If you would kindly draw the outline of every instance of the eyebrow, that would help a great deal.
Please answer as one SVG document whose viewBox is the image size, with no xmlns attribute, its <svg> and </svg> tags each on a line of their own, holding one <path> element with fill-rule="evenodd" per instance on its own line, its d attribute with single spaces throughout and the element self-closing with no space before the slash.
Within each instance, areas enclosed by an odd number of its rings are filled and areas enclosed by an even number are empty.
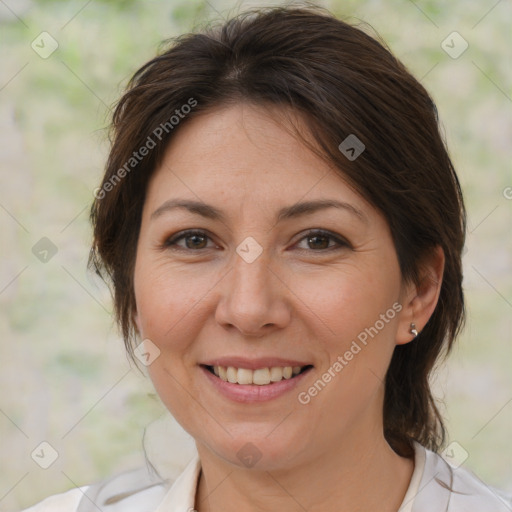
<svg viewBox="0 0 512 512">
<path fill-rule="evenodd" d="M 305 215 L 312 214 L 318 211 L 329 208 L 335 208 L 347 211 L 364 222 L 368 222 L 366 215 L 360 210 L 351 204 L 332 199 L 324 199 L 320 200 L 299 202 L 290 206 L 284 207 L 278 211 L 276 218 L 276 222 L 278 222 Z M 209 219 L 225 222 L 226 218 L 224 213 L 216 207 L 199 201 L 184 199 L 172 199 L 166 201 L 151 214 L 151 219 L 155 219 L 163 214 L 176 209 L 184 209 Z"/>
</svg>

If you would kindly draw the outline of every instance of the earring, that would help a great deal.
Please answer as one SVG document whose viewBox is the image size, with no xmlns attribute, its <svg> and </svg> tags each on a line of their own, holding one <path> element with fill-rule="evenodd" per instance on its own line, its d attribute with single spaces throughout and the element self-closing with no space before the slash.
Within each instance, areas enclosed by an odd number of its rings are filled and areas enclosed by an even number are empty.
<svg viewBox="0 0 512 512">
<path fill-rule="evenodd" d="M 418 332 L 414 323 L 411 323 L 410 326 L 410 332 L 414 337 L 415 339 L 418 335 Z"/>
</svg>

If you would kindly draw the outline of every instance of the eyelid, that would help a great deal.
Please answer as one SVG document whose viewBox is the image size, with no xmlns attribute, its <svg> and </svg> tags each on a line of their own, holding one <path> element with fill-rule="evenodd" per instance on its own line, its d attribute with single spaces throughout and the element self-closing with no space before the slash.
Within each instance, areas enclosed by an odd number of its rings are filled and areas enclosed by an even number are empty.
<svg viewBox="0 0 512 512">
<path fill-rule="evenodd" d="M 344 247 L 353 248 L 351 243 L 345 238 L 340 235 L 336 234 L 324 229 L 320 228 L 311 228 L 311 229 L 302 234 L 301 237 L 294 245 L 298 244 L 300 242 L 306 238 L 313 236 L 323 236 L 329 238 L 337 243 L 337 246 L 333 246 L 326 249 L 316 251 L 314 250 L 309 250 L 306 252 L 315 252 L 320 253 Z"/>
<path fill-rule="evenodd" d="M 340 249 L 346 247 L 353 249 L 352 244 L 342 236 L 321 228 L 312 228 L 304 232 L 303 232 L 298 240 L 292 245 L 294 246 L 301 242 L 308 237 L 317 236 L 323 236 L 336 242 L 337 245 L 332 246 L 325 249 L 316 250 L 312 249 L 299 249 L 299 250 L 312 253 L 325 253 L 336 249 Z M 206 237 L 209 240 L 213 242 L 212 237 L 207 230 L 201 229 L 187 229 L 174 234 L 164 240 L 162 247 L 164 249 L 180 250 L 190 252 L 201 252 L 209 248 L 208 247 L 201 249 L 191 249 L 178 246 L 177 243 L 189 236 L 197 235 Z"/>
<path fill-rule="evenodd" d="M 190 252 L 199 252 L 206 249 L 200 249 L 196 250 L 192 249 L 184 248 L 176 245 L 176 243 L 189 236 L 197 235 L 206 237 L 208 241 L 213 241 L 212 237 L 208 231 L 203 229 L 187 229 L 174 234 L 166 238 L 162 244 L 162 248 L 167 249 L 173 249 L 182 250 Z"/>
</svg>

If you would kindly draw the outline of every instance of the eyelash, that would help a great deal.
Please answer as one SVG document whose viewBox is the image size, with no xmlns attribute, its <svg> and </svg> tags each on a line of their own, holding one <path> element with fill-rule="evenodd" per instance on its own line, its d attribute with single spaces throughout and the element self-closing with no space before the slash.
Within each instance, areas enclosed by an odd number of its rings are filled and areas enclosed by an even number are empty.
<svg viewBox="0 0 512 512">
<path fill-rule="evenodd" d="M 301 242 L 302 240 L 316 236 L 323 237 L 333 240 L 338 244 L 338 247 L 329 247 L 325 249 L 315 250 L 300 249 L 301 251 L 323 253 L 333 250 L 338 250 L 344 248 L 352 248 L 350 244 L 347 241 L 340 237 L 335 235 L 328 231 L 318 229 L 314 229 L 306 233 L 297 243 Z M 211 237 L 206 232 L 198 230 L 186 230 L 175 235 L 167 239 L 161 247 L 166 249 L 199 252 L 208 248 L 198 249 L 193 249 L 181 247 L 177 245 L 177 242 L 190 236 L 195 236 L 205 237 L 211 240 Z"/>
</svg>

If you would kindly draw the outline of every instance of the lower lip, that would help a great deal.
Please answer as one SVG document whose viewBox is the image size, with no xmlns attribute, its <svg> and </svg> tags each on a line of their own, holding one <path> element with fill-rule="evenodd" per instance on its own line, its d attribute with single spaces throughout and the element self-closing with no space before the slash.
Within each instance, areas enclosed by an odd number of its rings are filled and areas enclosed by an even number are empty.
<svg viewBox="0 0 512 512">
<path fill-rule="evenodd" d="M 289 379 L 286 379 L 266 385 L 242 385 L 223 381 L 203 366 L 199 366 L 201 370 L 206 377 L 221 394 L 234 401 L 243 403 L 258 402 L 265 402 L 279 397 L 294 389 L 302 380 L 305 375 L 309 372 L 311 368 Z"/>
</svg>

